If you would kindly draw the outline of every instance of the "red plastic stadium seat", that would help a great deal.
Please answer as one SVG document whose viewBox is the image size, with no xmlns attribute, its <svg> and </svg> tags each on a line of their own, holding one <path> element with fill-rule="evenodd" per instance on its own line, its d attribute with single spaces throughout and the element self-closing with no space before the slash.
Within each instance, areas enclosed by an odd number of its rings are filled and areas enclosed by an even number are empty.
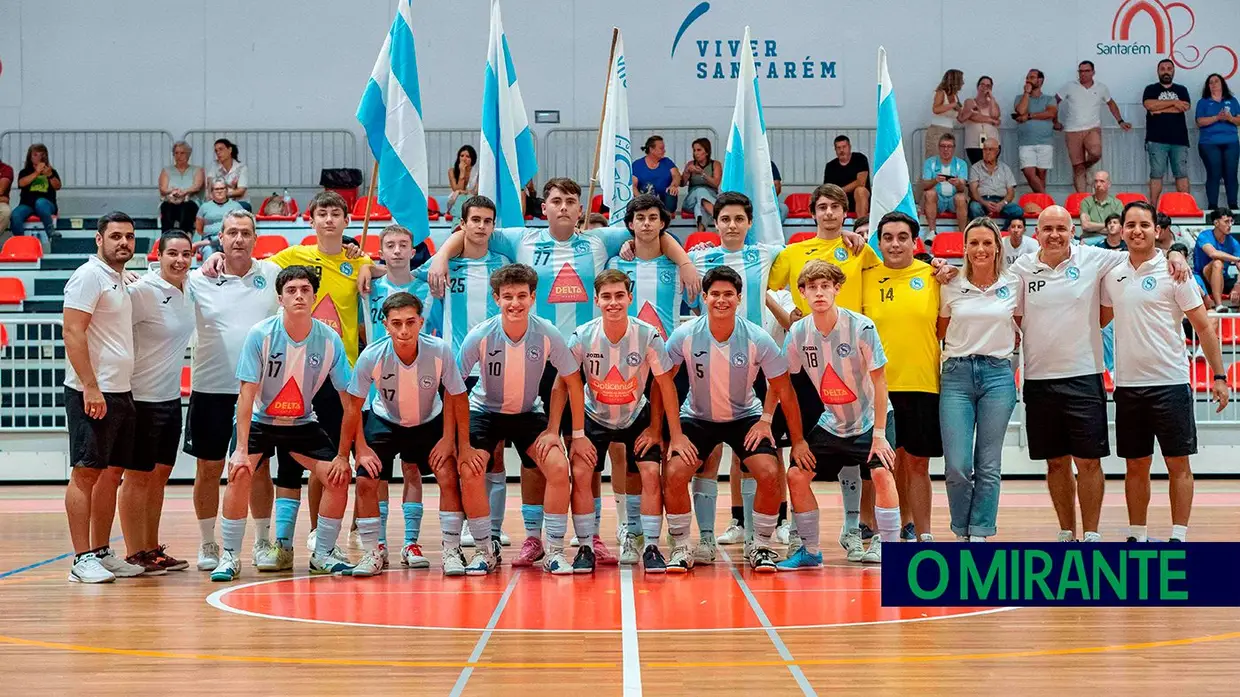
<svg viewBox="0 0 1240 697">
<path fill-rule="evenodd" d="M 317 245 L 317 236 L 313 234 L 308 235 L 301 240 L 300 244 L 304 246 L 312 246 Z"/>
<path fill-rule="evenodd" d="M 962 232 L 954 231 L 942 232 L 937 234 L 933 242 L 932 251 L 933 256 L 944 258 L 963 258 L 964 254 L 964 236 Z"/>
<path fill-rule="evenodd" d="M 1054 199 L 1050 195 L 1043 193 L 1028 193 L 1023 195 L 1019 199 L 1018 204 L 1022 209 L 1027 211 L 1027 207 L 1032 203 L 1043 209 L 1056 205 Z M 1027 212 L 1026 217 L 1037 217 L 1035 216 L 1030 216 Z"/>
<path fill-rule="evenodd" d="M 440 219 L 441 215 L 441 210 L 437 200 L 432 197 L 428 197 L 427 201 L 428 207 L 428 219 L 431 221 L 436 221 Z"/>
<path fill-rule="evenodd" d="M 40 221 L 37 215 L 32 214 L 26 219 L 26 223 L 39 223 Z M 53 214 L 52 218 L 54 223 L 58 221 L 58 214 Z"/>
<path fill-rule="evenodd" d="M 43 257 L 42 245 L 38 238 L 29 236 L 11 237 L 0 250 L 0 262 L 37 262 Z"/>
<path fill-rule="evenodd" d="M 1221 343 L 1225 345 L 1233 345 L 1240 344 L 1240 316 L 1232 316 L 1221 317 L 1218 334 Z"/>
<path fill-rule="evenodd" d="M 375 234 L 368 234 L 363 245 L 363 251 L 374 260 L 377 261 L 381 258 L 380 236 Z"/>
<path fill-rule="evenodd" d="M 792 219 L 808 219 L 812 218 L 812 214 L 809 208 L 811 194 L 805 193 L 790 193 L 785 198 L 785 203 L 788 208 L 787 218 Z"/>
<path fill-rule="evenodd" d="M 1081 202 L 1091 194 L 1088 193 L 1073 193 L 1068 198 L 1065 204 L 1065 207 L 1073 218 L 1079 218 Z"/>
<path fill-rule="evenodd" d="M 1109 393 L 1114 393 L 1115 387 L 1114 378 L 1110 370 L 1104 370 L 1103 375 L 1104 389 Z"/>
<path fill-rule="evenodd" d="M 937 214 L 937 219 L 956 220 L 956 213 L 949 211 L 944 211 Z"/>
<path fill-rule="evenodd" d="M 22 303 L 27 296 L 24 286 L 21 280 L 17 278 L 5 277 L 0 277 L 0 304 L 10 305 Z"/>
<path fill-rule="evenodd" d="M 188 397 L 191 392 L 191 371 L 190 366 L 183 366 L 181 373 L 180 389 L 182 397 Z"/>
<path fill-rule="evenodd" d="M 158 261 L 159 254 L 158 245 L 158 238 L 152 239 L 151 246 L 146 257 L 148 262 L 154 262 Z"/>
<path fill-rule="evenodd" d="M 1135 192 L 1124 192 L 1116 194 L 1116 198 L 1120 200 L 1125 205 L 1135 201 L 1148 201 L 1147 197 L 1143 194 Z"/>
<path fill-rule="evenodd" d="M 927 250 L 923 241 L 920 237 L 915 240 L 913 255 L 925 254 Z"/>
<path fill-rule="evenodd" d="M 371 201 L 369 219 L 373 221 L 388 221 L 392 220 L 392 216 L 389 210 L 380 204 L 372 197 L 364 197 L 359 199 L 354 203 L 351 214 L 354 219 L 359 220 L 365 220 L 366 216 L 367 202 Z"/>
<path fill-rule="evenodd" d="M 810 231 L 804 231 L 793 234 L 789 240 L 789 244 L 793 244 L 814 238 L 816 236 L 816 232 Z"/>
<path fill-rule="evenodd" d="M 1191 194 L 1182 192 L 1167 192 L 1160 197 L 1158 205 L 1158 211 L 1172 217 L 1203 217 L 1204 213 L 1199 207 Z"/>
<path fill-rule="evenodd" d="M 265 213 L 267 201 L 264 201 L 262 207 L 255 217 L 257 221 L 295 221 L 299 214 L 299 208 L 296 200 L 290 197 L 289 206 L 289 213 L 281 215 L 273 215 Z"/>
<path fill-rule="evenodd" d="M 1227 371 L 1228 385 L 1232 391 L 1240 391 L 1240 360 L 1231 364 Z"/>
<path fill-rule="evenodd" d="M 597 194 L 590 200 L 590 213 L 597 213 L 601 212 L 602 204 L 602 194 Z"/>
<path fill-rule="evenodd" d="M 1020 391 L 1022 383 L 1021 380 L 1021 368 L 1016 368 L 1014 372 L 1014 378 L 1016 386 L 1018 391 Z"/>
<path fill-rule="evenodd" d="M 688 251 L 700 246 L 715 247 L 721 246 L 721 238 L 717 233 L 707 232 L 695 232 L 688 237 L 685 244 L 685 250 Z"/>
<path fill-rule="evenodd" d="M 1191 380 L 1194 391 L 1200 393 L 1209 392 L 1212 386 L 1213 379 L 1213 375 L 1205 358 L 1199 357 L 1194 360 L 1191 369 Z"/>
<path fill-rule="evenodd" d="M 287 239 L 282 235 L 259 235 L 256 241 L 252 256 L 257 259 L 266 259 L 285 249 L 289 246 Z"/>
<path fill-rule="evenodd" d="M 4 324 L 0 324 L 0 349 L 6 348 L 8 346 L 9 340 L 7 329 Z"/>
</svg>

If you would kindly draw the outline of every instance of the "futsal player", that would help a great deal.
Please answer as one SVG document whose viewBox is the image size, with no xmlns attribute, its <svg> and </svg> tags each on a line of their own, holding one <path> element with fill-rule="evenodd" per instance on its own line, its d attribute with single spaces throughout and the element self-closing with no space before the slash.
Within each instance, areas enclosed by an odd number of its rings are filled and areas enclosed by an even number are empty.
<svg viewBox="0 0 1240 697">
<path fill-rule="evenodd" d="M 236 372 L 242 386 L 237 406 L 237 444 L 229 463 L 229 481 L 225 494 L 222 527 L 223 547 L 219 566 L 212 572 L 212 581 L 234 581 L 241 569 L 239 553 L 244 534 L 253 470 L 264 457 L 270 457 L 277 447 L 286 450 L 297 464 L 324 481 L 325 488 L 319 535 L 308 566 L 311 574 L 345 574 L 353 568 L 336 546 L 352 474 L 347 451 L 341 455 L 317 420 L 307 395 L 314 395 L 330 379 L 344 406 L 350 373 L 342 340 L 330 327 L 312 316 L 319 279 L 309 267 L 291 266 L 278 274 L 275 287 L 283 313 L 254 325 L 247 335 Z M 276 570 L 292 568 L 292 541 L 300 500 L 301 470 L 293 471 L 282 463 L 276 477 L 279 512 L 275 536 L 281 544 Z"/>
</svg>

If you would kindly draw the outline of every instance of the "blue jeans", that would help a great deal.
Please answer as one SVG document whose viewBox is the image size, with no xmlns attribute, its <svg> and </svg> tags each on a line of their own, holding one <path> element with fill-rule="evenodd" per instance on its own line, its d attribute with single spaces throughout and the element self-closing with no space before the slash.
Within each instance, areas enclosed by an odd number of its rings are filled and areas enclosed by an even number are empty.
<svg viewBox="0 0 1240 697">
<path fill-rule="evenodd" d="M 46 250 L 49 244 L 49 238 L 56 227 L 52 217 L 56 212 L 56 205 L 48 199 L 42 198 L 36 200 L 33 207 L 24 204 L 20 204 L 12 209 L 10 226 L 14 237 L 26 235 L 25 230 L 26 221 L 32 214 L 37 216 L 43 225 L 43 232 L 31 230 L 40 241 Z"/>
<path fill-rule="evenodd" d="M 1005 221 L 1004 229 L 1008 228 L 1011 221 L 1017 219 L 1023 219 L 1024 215 L 1023 209 L 1017 204 L 1012 201 L 1004 205 L 997 217 Z M 968 209 L 970 219 L 986 216 L 987 212 L 979 202 L 974 201 L 970 201 Z M 1002 201 L 1002 197 L 990 196 L 984 196 L 983 200 L 990 202 L 997 202 Z"/>
<path fill-rule="evenodd" d="M 995 534 L 1000 491 L 1001 457 L 1006 430 L 1017 399 L 1013 370 L 1009 360 L 985 356 L 969 356 L 949 359 L 942 366 L 940 405 L 940 417 L 945 460 L 945 475 L 952 530 L 958 536 L 991 536 Z"/>
<path fill-rule="evenodd" d="M 1235 209 L 1240 208 L 1237 201 L 1238 191 L 1238 177 L 1237 168 L 1240 161 L 1240 140 L 1222 144 L 1201 144 L 1197 147 L 1206 170 L 1206 190 L 1207 210 L 1217 208 L 1220 179 L 1225 187 L 1228 208 Z"/>
</svg>

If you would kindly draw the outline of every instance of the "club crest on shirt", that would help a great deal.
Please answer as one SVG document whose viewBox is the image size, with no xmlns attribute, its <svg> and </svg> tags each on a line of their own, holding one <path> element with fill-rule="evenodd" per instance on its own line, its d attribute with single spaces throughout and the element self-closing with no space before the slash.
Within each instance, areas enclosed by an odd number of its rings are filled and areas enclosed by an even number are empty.
<svg viewBox="0 0 1240 697">
<path fill-rule="evenodd" d="M 731 365 L 738 368 L 746 366 L 748 362 L 747 356 L 743 353 L 734 353 L 731 358 Z"/>
<path fill-rule="evenodd" d="M 428 375 L 421 377 L 419 381 L 420 387 L 423 389 L 431 389 L 434 385 L 434 381 L 432 377 Z"/>
<path fill-rule="evenodd" d="M 847 343 L 842 343 L 837 346 L 836 351 L 837 355 L 841 357 L 846 357 L 850 355 L 852 351 L 851 345 Z"/>
<path fill-rule="evenodd" d="M 673 274 L 670 270 L 665 270 L 660 273 L 659 277 L 660 283 L 665 284 L 672 284 L 674 279 Z"/>
<path fill-rule="evenodd" d="M 626 360 L 627 364 L 632 367 L 636 367 L 641 364 L 641 359 L 640 355 L 636 352 L 632 352 L 627 355 Z"/>
<path fill-rule="evenodd" d="M 924 281 L 920 278 L 911 278 L 909 285 L 912 290 L 922 290 L 925 286 Z"/>
<path fill-rule="evenodd" d="M 339 272 L 346 276 L 350 276 L 353 274 L 354 268 L 351 263 L 347 262 L 342 262 L 339 267 Z"/>
<path fill-rule="evenodd" d="M 1079 279 L 1080 275 L 1079 268 L 1074 266 L 1068 268 L 1065 272 L 1065 276 L 1070 280 L 1074 281 Z"/>
<path fill-rule="evenodd" d="M 1011 293 L 1010 289 L 1006 286 L 1002 286 L 997 289 L 996 294 L 999 299 L 1006 299 L 1010 297 Z M 1076 269 L 1070 269 L 1071 271 Z"/>
<path fill-rule="evenodd" d="M 1146 277 L 1142 282 L 1142 286 L 1143 290 L 1147 291 L 1151 291 L 1155 289 L 1157 285 L 1157 280 L 1152 277 Z"/>
<path fill-rule="evenodd" d="M 253 282 L 253 286 L 257 289 L 264 289 L 267 284 L 267 279 L 263 276 L 259 275 L 254 278 Z"/>
<path fill-rule="evenodd" d="M 540 347 L 529 347 L 527 350 L 527 359 L 530 361 L 537 361 L 541 360 L 542 354 Z"/>
<path fill-rule="evenodd" d="M 837 247 L 834 251 L 834 256 L 837 261 L 842 262 L 846 261 L 848 257 L 847 251 L 842 247 Z"/>
<path fill-rule="evenodd" d="M 573 242 L 572 247 L 574 254 L 585 254 L 590 252 L 590 245 L 585 240 L 578 239 Z"/>
<path fill-rule="evenodd" d="M 317 353 L 312 353 L 307 356 L 307 364 L 312 368 L 318 368 L 322 361 L 322 356 Z"/>
<path fill-rule="evenodd" d="M 759 259 L 759 255 L 757 250 L 752 248 L 747 248 L 743 253 L 743 258 L 746 263 L 756 263 Z"/>
</svg>

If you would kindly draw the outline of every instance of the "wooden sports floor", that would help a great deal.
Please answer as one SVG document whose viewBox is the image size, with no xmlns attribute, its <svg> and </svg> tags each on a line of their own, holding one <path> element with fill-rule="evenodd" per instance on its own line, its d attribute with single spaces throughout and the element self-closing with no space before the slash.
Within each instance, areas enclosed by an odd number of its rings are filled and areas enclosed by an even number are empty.
<svg viewBox="0 0 1240 697">
<path fill-rule="evenodd" d="M 300 540 L 296 574 L 259 575 L 246 559 L 241 579 L 232 585 L 213 584 L 192 566 L 199 540 L 186 485 L 169 490 L 164 530 L 171 554 L 191 560 L 191 570 L 97 586 L 69 584 L 66 531 L 59 487 L 0 488 L 0 694 L 15 695 L 384 695 L 797 695 L 1111 695 L 1240 695 L 1240 609 L 893 609 L 880 605 L 880 569 L 848 564 L 833 541 L 840 521 L 839 491 L 821 490 L 828 567 L 819 571 L 756 577 L 737 562 L 740 548 L 725 548 L 733 561 L 699 567 L 687 577 L 643 577 L 640 570 L 603 569 L 593 576 L 552 578 L 538 570 L 511 570 L 487 577 L 444 579 L 438 570 L 438 525 L 430 485 L 422 540 L 433 562 L 432 570 L 394 569 L 373 580 L 307 576 Z M 1005 482 L 997 540 L 1053 539 L 1057 526 L 1042 482 Z M 1240 531 L 1240 481 L 1202 481 L 1198 483 L 1190 540 L 1236 540 Z M 1125 520 L 1121 482 L 1111 481 L 1103 519 L 1104 539 L 1120 541 Z M 1150 535 L 1165 539 L 1170 525 L 1165 483 L 1154 483 Z M 507 527 L 519 546 L 519 493 L 511 487 Z M 935 532 L 948 538 L 942 483 L 936 483 Z M 607 495 L 603 531 L 614 540 L 615 518 Z M 727 486 L 722 486 L 718 510 L 727 513 Z M 399 543 L 399 519 L 390 521 L 390 534 Z"/>
</svg>

